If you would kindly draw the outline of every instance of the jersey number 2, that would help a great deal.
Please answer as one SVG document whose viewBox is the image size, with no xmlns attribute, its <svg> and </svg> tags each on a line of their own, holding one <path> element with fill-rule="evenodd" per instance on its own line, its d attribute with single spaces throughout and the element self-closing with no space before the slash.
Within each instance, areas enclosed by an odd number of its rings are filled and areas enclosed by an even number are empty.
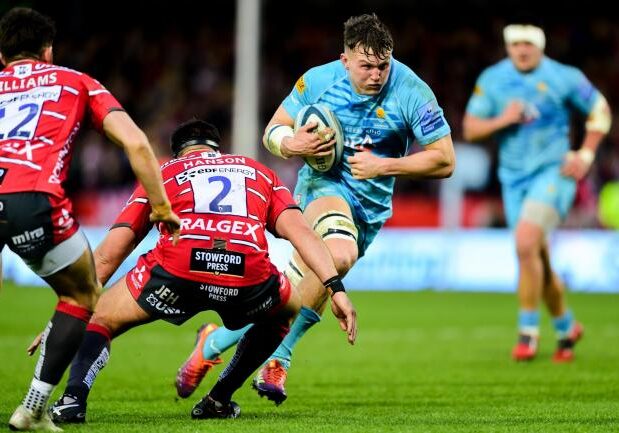
<svg viewBox="0 0 619 433">
<path fill-rule="evenodd" d="M 228 172 L 225 176 L 221 175 L 213 175 L 213 173 L 194 173 L 190 176 L 188 176 L 183 180 L 190 182 L 194 200 L 194 212 L 199 213 L 209 213 L 234 215 L 247 217 L 247 203 L 246 178 L 255 179 L 255 172 L 244 167 L 245 171 Z M 220 166 L 221 169 L 228 166 Z"/>
</svg>

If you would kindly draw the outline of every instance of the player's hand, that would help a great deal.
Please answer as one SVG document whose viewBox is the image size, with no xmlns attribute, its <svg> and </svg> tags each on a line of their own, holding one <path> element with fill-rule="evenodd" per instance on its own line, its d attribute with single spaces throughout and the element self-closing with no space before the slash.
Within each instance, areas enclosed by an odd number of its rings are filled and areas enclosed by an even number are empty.
<svg viewBox="0 0 619 433">
<path fill-rule="evenodd" d="M 42 340 L 42 337 L 43 333 L 39 333 L 31 343 L 27 349 L 28 356 L 32 356 L 36 351 L 40 345 Z"/>
<path fill-rule="evenodd" d="M 180 234 L 180 218 L 172 211 L 170 203 L 167 202 L 163 204 L 155 206 L 151 206 L 151 212 L 149 217 L 150 221 L 156 224 L 163 224 L 165 231 L 171 234 L 173 238 L 173 245 L 177 245 Z"/>
<path fill-rule="evenodd" d="M 345 292 L 335 292 L 331 298 L 331 308 L 333 313 L 338 320 L 341 329 L 347 333 L 348 342 L 353 345 L 357 336 L 357 324 L 356 311 L 352 303 Z"/>
<path fill-rule="evenodd" d="M 516 124 L 523 123 L 526 121 L 524 114 L 525 106 L 521 101 L 511 101 L 505 108 L 501 114 L 501 118 L 505 126 L 508 126 Z"/>
<path fill-rule="evenodd" d="M 593 161 L 593 156 L 588 158 L 584 157 L 582 153 L 573 151 L 569 151 L 566 155 L 561 170 L 561 174 L 564 176 L 571 177 L 577 181 L 579 181 L 585 177 L 589 171 L 590 168 Z"/>
<path fill-rule="evenodd" d="M 335 132 L 329 128 L 326 128 L 320 132 L 316 132 L 317 122 L 310 122 L 298 129 L 293 137 L 285 138 L 282 142 L 281 152 L 285 157 L 298 156 L 302 157 L 307 156 L 327 156 L 332 152 L 335 144 Z"/>
<path fill-rule="evenodd" d="M 384 159 L 375 155 L 370 151 L 359 151 L 347 159 L 351 168 L 351 173 L 355 179 L 371 179 L 382 175 L 382 170 Z"/>
</svg>

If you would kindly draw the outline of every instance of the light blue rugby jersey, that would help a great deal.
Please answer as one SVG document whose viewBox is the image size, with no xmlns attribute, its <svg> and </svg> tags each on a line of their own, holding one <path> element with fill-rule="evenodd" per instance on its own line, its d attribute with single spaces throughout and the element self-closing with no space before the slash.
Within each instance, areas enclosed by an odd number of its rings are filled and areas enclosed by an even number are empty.
<svg viewBox="0 0 619 433">
<path fill-rule="evenodd" d="M 465 112 L 480 118 L 491 118 L 499 115 L 511 100 L 521 100 L 525 105 L 525 114 L 534 118 L 530 122 L 509 127 L 496 134 L 499 144 L 499 177 L 501 181 L 508 184 L 516 182 L 535 174 L 540 168 L 554 164 L 561 164 L 570 147 L 569 138 L 570 108 L 574 108 L 584 114 L 589 113 L 599 93 L 579 69 L 565 65 L 551 59 L 544 57 L 536 69 L 528 73 L 519 72 L 508 57 L 482 71 Z"/>
<path fill-rule="evenodd" d="M 298 182 L 306 182 L 316 178 L 330 179 L 345 186 L 362 210 L 358 216 L 368 223 L 383 222 L 392 215 L 391 201 L 395 180 L 391 175 L 367 180 L 353 179 L 347 158 L 364 147 L 381 157 L 401 157 L 406 155 L 410 144 L 415 138 L 422 147 L 450 133 L 450 129 L 431 89 L 407 66 L 392 58 L 390 75 L 386 84 L 380 94 L 375 96 L 359 95 L 353 89 L 344 66 L 339 60 L 310 69 L 297 82 L 291 93 L 283 102 L 283 106 L 293 120 L 302 107 L 309 104 L 319 103 L 328 106 L 339 119 L 345 136 L 344 152 L 340 165 L 327 174 L 317 172 L 305 164 L 299 171 Z"/>
</svg>

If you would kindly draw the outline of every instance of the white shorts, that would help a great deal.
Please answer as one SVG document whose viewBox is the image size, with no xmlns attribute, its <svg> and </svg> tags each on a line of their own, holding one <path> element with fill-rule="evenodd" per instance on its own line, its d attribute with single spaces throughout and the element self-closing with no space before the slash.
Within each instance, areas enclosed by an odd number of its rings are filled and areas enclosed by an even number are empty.
<svg viewBox="0 0 619 433">
<path fill-rule="evenodd" d="M 56 245 L 45 254 L 42 259 L 34 260 L 24 260 L 31 270 L 41 277 L 50 276 L 76 262 L 90 246 L 86 237 L 81 229 L 77 229 L 79 230 L 69 238 Z"/>
</svg>

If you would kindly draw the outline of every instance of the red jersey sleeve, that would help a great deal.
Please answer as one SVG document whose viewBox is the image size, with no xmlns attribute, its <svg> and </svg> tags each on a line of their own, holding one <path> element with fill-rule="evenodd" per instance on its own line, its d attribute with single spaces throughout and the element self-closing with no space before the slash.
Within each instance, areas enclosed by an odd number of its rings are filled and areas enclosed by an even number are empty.
<svg viewBox="0 0 619 433">
<path fill-rule="evenodd" d="M 112 229 L 119 227 L 128 227 L 136 234 L 136 244 L 138 244 L 149 232 L 153 225 L 149 218 L 151 210 L 146 193 L 141 185 L 136 188 L 127 203 L 118 216 L 111 228 Z"/>
<path fill-rule="evenodd" d="M 277 232 L 275 230 L 275 226 L 277 219 L 282 212 L 287 209 L 300 209 L 298 205 L 295 202 L 290 191 L 273 172 L 269 173 L 272 177 L 273 182 L 272 185 L 272 192 L 267 214 L 267 230 L 277 236 Z"/>
<path fill-rule="evenodd" d="M 103 120 L 110 112 L 119 110 L 124 111 L 123 107 L 109 91 L 99 82 L 86 74 L 82 74 L 83 83 L 88 92 L 88 106 L 90 114 L 90 118 L 94 127 L 99 130 L 102 130 Z"/>
</svg>

